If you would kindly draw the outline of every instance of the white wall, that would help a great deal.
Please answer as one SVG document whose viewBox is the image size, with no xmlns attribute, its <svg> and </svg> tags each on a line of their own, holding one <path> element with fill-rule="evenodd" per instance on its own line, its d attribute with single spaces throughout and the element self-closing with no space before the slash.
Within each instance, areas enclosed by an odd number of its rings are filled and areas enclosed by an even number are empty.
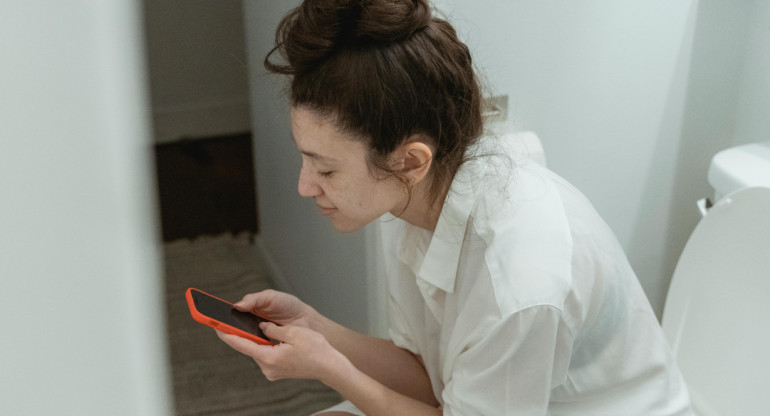
<svg viewBox="0 0 770 416">
<path fill-rule="evenodd" d="M 754 138 L 767 130 L 767 111 L 768 89 L 757 91 L 757 86 L 767 83 L 767 14 L 752 17 L 755 34 L 750 36 L 752 59 L 764 62 L 764 67 L 752 62 L 744 66 L 748 22 L 754 8 L 766 10 L 767 1 L 727 2 L 716 0 L 661 1 L 603 0 L 568 2 L 553 0 L 482 0 L 471 3 L 457 0 L 441 0 L 436 3 L 459 28 L 461 35 L 467 40 L 494 93 L 511 95 L 511 115 L 520 130 L 534 130 L 543 141 L 550 167 L 586 193 L 621 241 L 658 315 L 662 311 L 669 280 L 682 247 L 698 219 L 694 201 L 711 193 L 705 177 L 711 155 L 732 144 L 742 73 L 744 84 L 743 114 Z"/>
<path fill-rule="evenodd" d="M 748 33 L 747 37 L 740 92 L 735 135 L 736 144 L 740 144 L 770 140 L 770 86 L 770 25 L 770 1 L 764 0 L 754 0 L 749 7 L 750 16 L 747 28 Z"/>
<path fill-rule="evenodd" d="M 166 142 L 184 138 L 196 138 L 244 132 L 251 129 L 249 117 L 248 70 L 246 62 L 244 33 L 241 0 L 143 0 L 153 115 L 154 136 L 157 142 Z"/>
<path fill-rule="evenodd" d="M 358 330 L 370 329 L 369 297 L 371 284 L 367 270 L 372 261 L 368 256 L 367 232 L 363 231 L 352 234 L 342 234 L 333 229 L 328 220 L 320 215 L 313 201 L 300 197 L 296 189 L 301 160 L 291 135 L 288 102 L 282 88 L 284 81 L 281 77 L 267 74 L 263 66 L 264 57 L 274 44 L 276 27 L 282 16 L 292 7 L 298 5 L 299 1 L 249 0 L 244 2 L 251 88 L 253 132 L 257 181 L 260 239 L 265 249 L 274 260 L 280 282 L 288 289 L 332 319 Z"/>
<path fill-rule="evenodd" d="M 138 9 L 132 0 L 65 2 L 31 1 L 0 3 L 0 156 L 0 277 L 3 293 L 0 310 L 0 415 L 170 415 L 161 277 L 150 160 L 150 146 Z"/>
</svg>

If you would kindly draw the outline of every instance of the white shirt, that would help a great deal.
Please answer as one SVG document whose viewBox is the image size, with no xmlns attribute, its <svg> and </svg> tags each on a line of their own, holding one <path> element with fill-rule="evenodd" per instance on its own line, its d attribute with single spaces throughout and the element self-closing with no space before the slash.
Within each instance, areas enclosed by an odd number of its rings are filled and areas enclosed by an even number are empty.
<svg viewBox="0 0 770 416">
<path fill-rule="evenodd" d="M 511 158 L 483 157 L 466 164 L 456 176 L 434 233 L 395 219 L 382 222 L 389 267 L 390 336 L 397 345 L 421 356 L 445 415 L 613 415 L 690 415 L 688 392 L 653 311 L 617 240 L 583 195 L 564 180 L 543 167 L 511 154 Z"/>
</svg>

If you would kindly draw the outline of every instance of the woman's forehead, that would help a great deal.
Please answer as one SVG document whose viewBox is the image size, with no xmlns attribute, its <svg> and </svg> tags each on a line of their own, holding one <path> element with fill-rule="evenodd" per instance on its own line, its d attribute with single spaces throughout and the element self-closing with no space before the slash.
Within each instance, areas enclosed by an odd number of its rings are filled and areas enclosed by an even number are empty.
<svg viewBox="0 0 770 416">
<path fill-rule="evenodd" d="M 291 117 L 292 131 L 295 141 L 301 148 L 300 150 L 306 150 L 323 155 L 320 149 L 303 149 L 302 145 L 312 146 L 348 148 L 353 144 L 361 142 L 353 135 L 340 129 L 336 124 L 333 117 L 320 115 L 316 112 L 296 107 L 291 110 Z"/>
<path fill-rule="evenodd" d="M 293 108 L 291 113 L 292 123 L 292 131 L 295 143 L 302 154 L 316 161 L 326 163 L 337 162 L 365 156 L 366 151 L 364 142 L 357 140 L 352 136 L 338 128 L 331 117 L 320 116 L 318 113 L 300 108 Z"/>
</svg>

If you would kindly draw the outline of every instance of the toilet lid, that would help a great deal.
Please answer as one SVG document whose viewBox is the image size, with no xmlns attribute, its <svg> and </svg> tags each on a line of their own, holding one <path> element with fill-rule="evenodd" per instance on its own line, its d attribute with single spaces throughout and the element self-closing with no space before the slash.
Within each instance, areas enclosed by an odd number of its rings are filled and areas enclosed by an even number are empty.
<svg viewBox="0 0 770 416">
<path fill-rule="evenodd" d="M 730 415 L 770 414 L 770 402 L 767 398 L 767 377 L 770 372 L 770 188 L 754 187 L 740 190 L 726 196 L 716 203 L 699 223 L 685 247 L 673 276 L 667 297 L 662 324 L 690 390 L 697 414 Z"/>
</svg>

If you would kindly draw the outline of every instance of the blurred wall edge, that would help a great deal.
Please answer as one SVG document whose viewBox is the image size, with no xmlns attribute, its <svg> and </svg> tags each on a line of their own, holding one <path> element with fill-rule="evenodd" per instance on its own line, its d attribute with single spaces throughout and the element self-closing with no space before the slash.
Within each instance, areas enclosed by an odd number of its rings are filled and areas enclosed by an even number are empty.
<svg viewBox="0 0 770 416">
<path fill-rule="evenodd" d="M 153 182 L 139 4 L 129 0 L 57 2 L 32 0 L 0 3 L 0 147 L 0 278 L 3 284 L 0 305 L 0 415 L 171 415 L 165 339 L 159 243 Z"/>
</svg>

